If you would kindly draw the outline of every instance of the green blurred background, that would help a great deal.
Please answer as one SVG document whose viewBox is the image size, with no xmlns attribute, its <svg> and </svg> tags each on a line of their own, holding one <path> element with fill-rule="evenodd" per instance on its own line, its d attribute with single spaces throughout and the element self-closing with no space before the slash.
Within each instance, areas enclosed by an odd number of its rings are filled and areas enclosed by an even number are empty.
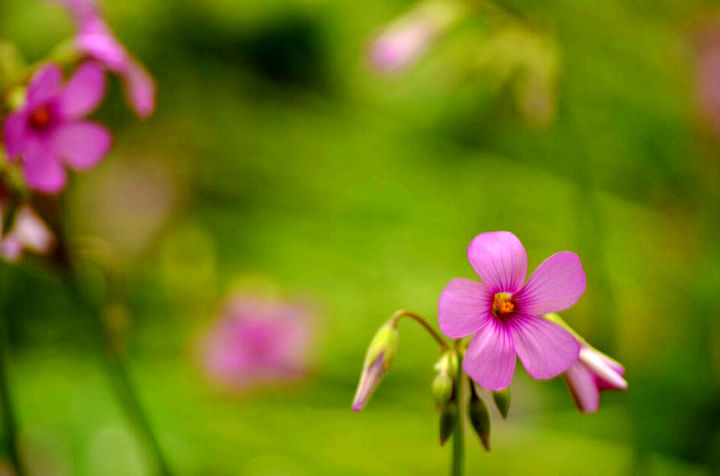
<svg viewBox="0 0 720 476">
<path fill-rule="evenodd" d="M 697 102 L 697 31 L 714 18 L 716 1 L 610 0 L 601 2 L 505 0 L 542 27 L 555 42 L 560 56 L 556 114 L 551 124 L 534 126 L 518 114 L 508 87 L 472 66 L 497 22 L 481 12 L 461 23 L 416 65 L 400 75 L 381 76 L 367 65 L 367 46 L 376 33 L 411 5 L 407 0 L 175 0 L 104 1 L 107 18 L 121 40 L 147 65 L 159 84 L 158 109 L 152 120 L 140 124 L 125 109 L 118 83 L 97 116 L 114 128 L 116 143 L 111 154 L 94 173 L 77 175 L 67 197 L 73 236 L 100 236 L 112 242 L 127 273 L 128 316 L 122 322 L 131 372 L 171 464 L 179 475 L 434 475 L 446 473 L 450 450 L 437 444 L 437 418 L 429 390 L 437 348 L 417 326 L 403 322 L 394 368 L 365 410 L 355 415 L 350 407 L 365 349 L 376 329 L 397 308 L 413 309 L 436 323 L 437 296 L 452 277 L 474 277 L 464 250 L 478 232 L 511 229 L 527 247 L 531 269 L 556 250 L 574 250 L 581 256 L 588 278 L 587 294 L 563 317 L 592 343 L 627 366 L 628 392 L 604 393 L 598 414 L 578 414 L 561 379 L 537 383 L 518 370 L 509 420 L 503 422 L 493 410 L 492 451 L 488 455 L 468 433 L 468 475 L 533 475 L 720 474 L 720 242 L 720 142 Z M 39 266 L 14 267 L 9 292 L 11 378 L 22 426 L 24 450 L 37 475 L 131 476 L 149 474 L 146 456 L 120 411 L 93 352 L 91 338 L 56 278 Z M 209 383 L 198 362 L 197 344 L 227 292 L 237 286 L 271 288 L 285 297 L 311 302 L 317 314 L 313 372 L 299 384 L 241 395 L 223 392 Z M 40 59 L 55 43 L 73 34 L 71 22 L 58 6 L 39 1 L 0 0 L 0 36 L 16 42 L 30 59 Z"/>
</svg>

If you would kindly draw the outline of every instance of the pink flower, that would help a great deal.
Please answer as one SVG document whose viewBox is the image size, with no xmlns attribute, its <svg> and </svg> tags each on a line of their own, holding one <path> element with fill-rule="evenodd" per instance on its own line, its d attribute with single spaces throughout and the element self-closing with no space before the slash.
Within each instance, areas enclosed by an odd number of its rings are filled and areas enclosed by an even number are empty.
<svg viewBox="0 0 720 476">
<path fill-rule="evenodd" d="M 111 71 L 121 77 L 124 83 L 128 101 L 138 117 L 147 118 L 153 114 L 155 107 L 155 85 L 153 79 L 140 63 L 134 59 L 122 44 L 118 41 L 109 27 L 102 17 L 95 0 L 54 0 L 64 5 L 69 10 L 75 21 L 78 30 L 75 40 L 76 46 L 81 52 L 102 63 Z"/>
<path fill-rule="evenodd" d="M 583 342 L 578 359 L 563 375 L 564 379 L 572 396 L 579 410 L 586 412 L 595 412 L 599 405 L 599 391 L 606 390 L 627 389 L 628 383 L 623 377 L 625 370 L 621 364 Z"/>
<path fill-rule="evenodd" d="M 311 332 L 308 311 L 299 305 L 237 296 L 229 301 L 218 324 L 214 327 L 205 343 L 205 366 L 209 373 L 220 382 L 239 389 L 255 385 L 299 379 L 307 370 L 308 360 L 311 341 Z"/>
<path fill-rule="evenodd" d="M 369 56 L 372 64 L 379 72 L 397 72 L 403 70 L 421 57 L 440 35 L 444 33 L 461 18 L 465 10 L 461 3 L 431 0 L 427 0 L 419 3 L 383 31 L 370 47 Z"/>
<path fill-rule="evenodd" d="M 451 338 L 460 338 L 474 334 L 463 361 L 463 370 L 481 386 L 491 390 L 505 389 L 512 380 L 517 355 L 530 375 L 538 379 L 549 379 L 565 371 L 577 360 L 580 346 L 572 334 L 560 326 L 539 316 L 544 314 L 569 308 L 577 302 L 585 290 L 586 278 L 578 256 L 570 252 L 556 253 L 541 263 L 526 283 L 527 263 L 526 252 L 518 238 L 509 231 L 483 233 L 474 238 L 468 249 L 469 262 L 484 283 L 460 278 L 452 280 L 443 291 L 439 300 L 439 324 L 442 331 Z"/>
<path fill-rule="evenodd" d="M 436 36 L 437 29 L 432 22 L 425 19 L 420 18 L 415 20 L 392 26 L 380 35 L 371 46 L 369 55 L 371 63 L 379 72 L 395 72 L 404 69 L 418 59 L 428 48 Z"/>
<path fill-rule="evenodd" d="M 2 221 L 0 221 L 0 255 L 6 260 L 12 262 L 19 260 L 25 250 L 30 250 L 39 254 L 45 254 L 49 252 L 54 243 L 54 239 L 48 227 L 35 213 L 29 206 L 23 206 L 18 211 L 13 225 L 7 234 L 1 227 Z M 4 205 L 0 202 L 0 217 L 3 213 Z"/>
<path fill-rule="evenodd" d="M 88 62 L 81 65 L 66 85 L 62 85 L 62 73 L 58 65 L 50 64 L 38 71 L 29 84 L 25 103 L 20 109 L 7 117 L 4 123 L 4 137 L 7 154 L 12 160 L 21 157 L 24 175 L 28 186 L 40 192 L 55 193 L 61 190 L 66 182 L 65 166 L 81 171 L 92 169 L 108 151 L 112 141 L 111 133 L 103 126 L 83 118 L 95 109 L 103 97 L 105 90 L 104 70 L 98 63 Z"/>
</svg>

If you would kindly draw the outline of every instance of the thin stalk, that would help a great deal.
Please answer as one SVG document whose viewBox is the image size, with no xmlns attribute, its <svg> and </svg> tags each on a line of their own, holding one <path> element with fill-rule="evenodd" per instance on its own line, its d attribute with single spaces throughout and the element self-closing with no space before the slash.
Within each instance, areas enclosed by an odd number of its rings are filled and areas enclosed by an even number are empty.
<svg viewBox="0 0 720 476">
<path fill-rule="evenodd" d="M 6 328 L 7 326 L 6 315 L 3 311 L 1 318 L 4 321 L 0 325 L 2 327 L 1 336 L 2 342 L 0 346 L 0 405 L 2 412 L 3 427 L 6 441 L 6 447 L 9 458 L 16 476 L 25 476 L 28 474 L 22 459 L 19 448 L 19 432 L 18 425 L 7 374 L 7 356 L 8 342 Z"/>
<path fill-rule="evenodd" d="M 465 412 L 464 386 L 462 366 L 462 355 L 458 351 L 458 368 L 456 384 L 456 394 L 459 410 L 458 418 L 452 439 L 453 443 L 452 449 L 451 476 L 463 476 L 465 471 L 464 450 L 464 416 Z"/>
<path fill-rule="evenodd" d="M 155 435 L 149 420 L 141 404 L 135 387 L 130 377 L 123 358 L 112 344 L 110 334 L 106 328 L 101 310 L 86 297 L 80 288 L 75 276 L 70 271 L 65 280 L 71 294 L 79 306 L 83 308 L 85 316 L 89 318 L 89 326 L 96 338 L 97 350 L 102 362 L 103 366 L 111 381 L 120 404 L 126 416 L 133 426 L 138 436 L 144 443 L 147 450 L 155 460 L 158 475 L 171 476 L 172 472 Z"/>
<path fill-rule="evenodd" d="M 448 348 L 447 344 L 441 334 L 434 329 L 426 320 L 417 314 L 407 310 L 398 310 L 392 315 L 390 320 L 393 326 L 397 326 L 397 322 L 403 317 L 408 317 L 413 319 L 417 322 L 437 341 L 444 351 Z"/>
</svg>

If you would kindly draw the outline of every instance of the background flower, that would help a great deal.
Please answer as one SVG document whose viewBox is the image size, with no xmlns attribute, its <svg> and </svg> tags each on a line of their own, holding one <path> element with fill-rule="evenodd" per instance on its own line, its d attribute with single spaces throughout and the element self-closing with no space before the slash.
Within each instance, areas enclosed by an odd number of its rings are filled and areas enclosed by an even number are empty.
<svg viewBox="0 0 720 476">
<path fill-rule="evenodd" d="M 310 319 L 308 310 L 301 305 L 245 296 L 230 297 L 219 319 L 204 342 L 205 367 L 211 376 L 221 383 L 237 389 L 242 389 L 253 386 L 297 380 L 307 373 L 312 333 Z"/>
<path fill-rule="evenodd" d="M 93 61 L 82 64 L 66 84 L 62 85 L 62 72 L 57 65 L 49 64 L 38 71 L 28 86 L 25 104 L 17 111 L 7 117 L 4 123 L 4 136 L 7 155 L 12 159 L 21 158 L 25 178 L 28 186 L 41 192 L 56 193 L 64 187 L 66 182 L 65 165 L 81 172 L 93 168 L 105 155 L 110 147 L 112 140 L 109 130 L 102 125 L 83 119 L 98 106 L 105 93 L 105 80 L 103 68 Z"/>
<path fill-rule="evenodd" d="M 8 231 L 2 230 L 0 225 L 0 254 L 6 261 L 16 261 L 21 258 L 25 250 L 29 250 L 39 254 L 45 254 L 50 251 L 54 243 L 54 239 L 49 228 L 33 210 L 28 206 L 23 206 L 17 212 L 13 225 Z M 0 202 L 0 217 L 3 217 L 3 211 L 6 207 Z"/>
<path fill-rule="evenodd" d="M 54 0 L 65 6 L 71 13 L 76 23 L 77 31 L 75 42 L 78 49 L 90 57 L 104 64 L 108 69 L 122 78 L 125 86 L 127 99 L 137 116 L 141 118 L 146 118 L 154 114 L 156 89 L 153 79 L 145 69 L 127 50 L 116 38 L 102 16 L 95 0 Z"/>
</svg>

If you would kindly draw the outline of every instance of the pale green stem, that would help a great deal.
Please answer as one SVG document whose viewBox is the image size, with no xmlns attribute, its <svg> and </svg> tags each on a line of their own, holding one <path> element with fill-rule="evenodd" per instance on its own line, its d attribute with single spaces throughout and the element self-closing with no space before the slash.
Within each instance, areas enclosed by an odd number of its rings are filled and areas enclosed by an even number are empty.
<svg viewBox="0 0 720 476">
<path fill-rule="evenodd" d="M 462 370 L 462 355 L 458 351 L 458 368 L 456 386 L 456 395 L 459 411 L 458 418 L 452 439 L 453 443 L 452 450 L 451 476 L 463 476 L 465 471 L 464 450 L 464 382 L 464 374 Z"/>
</svg>

